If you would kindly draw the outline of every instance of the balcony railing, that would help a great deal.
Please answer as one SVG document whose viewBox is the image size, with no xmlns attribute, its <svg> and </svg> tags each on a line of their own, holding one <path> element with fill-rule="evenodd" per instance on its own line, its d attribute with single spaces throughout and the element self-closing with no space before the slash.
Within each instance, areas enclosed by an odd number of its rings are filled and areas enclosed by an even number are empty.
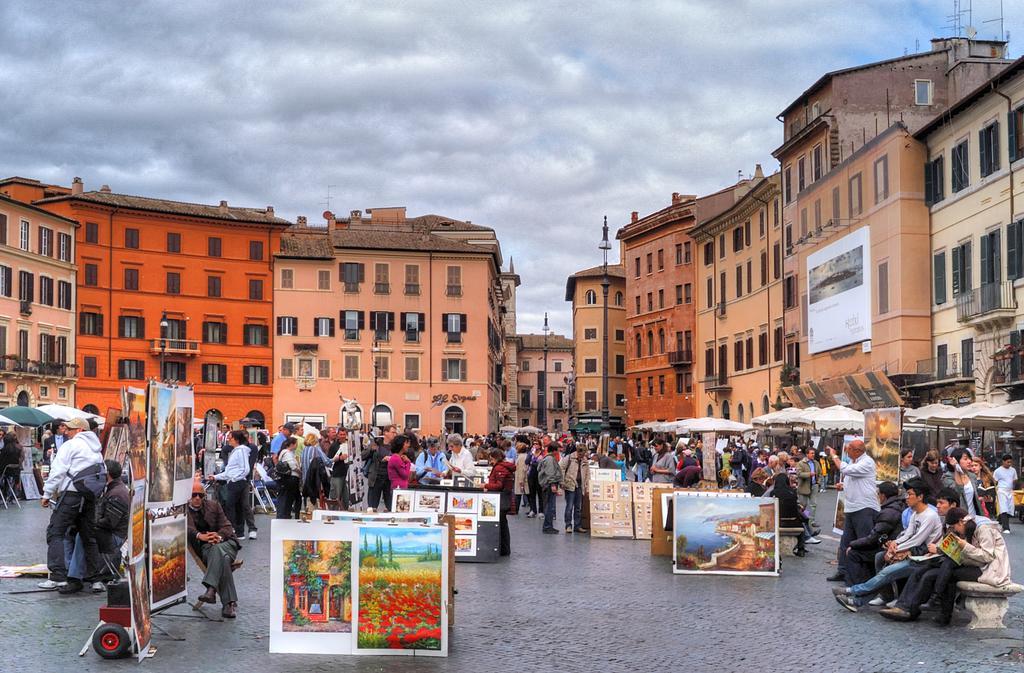
<svg viewBox="0 0 1024 673">
<path fill-rule="evenodd" d="M 150 353 L 157 355 L 163 354 L 168 355 L 182 355 L 197 356 L 201 354 L 200 341 L 196 340 L 172 339 L 150 339 Z"/>
<path fill-rule="evenodd" d="M 379 294 L 390 294 L 390 283 L 382 282 L 376 282 L 374 285 L 374 293 Z"/>
<path fill-rule="evenodd" d="M 447 296 L 456 297 L 462 297 L 462 285 L 447 285 L 446 290 Z"/>
<path fill-rule="evenodd" d="M 20 314 L 26 316 L 31 315 L 32 311 L 32 302 L 28 300 L 20 300 Z"/>
<path fill-rule="evenodd" d="M 46 362 L 22 358 L 5 356 L 0 358 L 0 371 L 26 375 L 31 376 L 61 378 L 78 378 L 78 364 Z"/>
<path fill-rule="evenodd" d="M 420 285 L 417 283 L 405 283 L 405 295 L 420 295 Z"/>
<path fill-rule="evenodd" d="M 959 294 L 956 298 L 957 318 L 959 322 L 974 324 L 996 320 L 1004 319 L 1012 320 L 1017 306 L 1012 280 L 1003 282 L 986 283 L 977 288 Z"/>
<path fill-rule="evenodd" d="M 1008 385 L 1024 383 L 1024 357 L 1020 353 L 1016 353 L 1008 358 L 1000 359 L 993 362 L 992 380 L 994 385 Z"/>
<path fill-rule="evenodd" d="M 728 375 L 724 373 L 705 377 L 701 381 L 706 391 L 712 392 L 719 391 L 730 390 L 731 386 Z"/>
<path fill-rule="evenodd" d="M 688 365 L 693 363 L 692 350 L 677 350 L 668 352 L 668 361 L 670 365 Z"/>
<path fill-rule="evenodd" d="M 942 381 L 954 379 L 973 377 L 973 372 L 968 370 L 973 369 L 973 363 L 967 362 L 962 368 L 958 353 L 953 353 L 946 356 L 923 360 L 919 360 L 917 364 L 917 371 L 919 382 Z"/>
</svg>

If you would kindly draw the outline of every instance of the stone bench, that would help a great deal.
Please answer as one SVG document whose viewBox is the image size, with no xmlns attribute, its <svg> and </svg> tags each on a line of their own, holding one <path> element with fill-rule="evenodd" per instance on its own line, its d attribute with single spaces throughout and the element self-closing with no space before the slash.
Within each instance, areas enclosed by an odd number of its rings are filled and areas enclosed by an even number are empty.
<svg viewBox="0 0 1024 673">
<path fill-rule="evenodd" d="M 800 537 L 804 532 L 804 527 L 779 527 L 779 536 L 780 554 L 783 556 L 795 556 L 794 551 Z"/>
<path fill-rule="evenodd" d="M 1003 619 L 1008 609 L 1008 598 L 1024 591 L 1024 587 L 1019 584 L 1012 583 L 1004 587 L 995 587 L 977 582 L 959 581 L 956 586 L 960 594 L 964 596 L 965 602 L 965 609 L 971 614 L 971 620 L 968 629 L 1006 629 Z"/>
</svg>

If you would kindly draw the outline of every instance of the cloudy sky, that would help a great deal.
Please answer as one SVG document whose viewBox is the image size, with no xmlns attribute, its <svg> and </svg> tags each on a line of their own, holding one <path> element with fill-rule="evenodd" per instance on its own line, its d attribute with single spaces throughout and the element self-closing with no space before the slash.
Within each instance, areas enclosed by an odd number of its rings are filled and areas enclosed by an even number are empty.
<svg viewBox="0 0 1024 673">
<path fill-rule="evenodd" d="M 50 3 L 43 0 L 4 0 L 0 9 L 0 172 L 67 184 L 77 174 L 91 190 L 106 182 L 115 192 L 252 206 L 274 205 L 279 215 L 320 221 L 329 187 L 334 212 L 404 204 L 411 214 L 436 213 L 493 226 L 521 277 L 519 331 L 539 333 L 546 310 L 556 332 L 572 331 L 564 287 L 567 274 L 599 262 L 600 219 L 607 214 L 613 232 L 636 210 L 643 214 L 667 206 L 672 192 L 703 194 L 730 184 L 760 161 L 768 173 L 776 169 L 770 155 L 783 136 L 776 114 L 825 71 L 929 48 L 929 38 L 948 33 L 953 0 L 716 0 L 548 2 L 220 1 Z M 978 37 L 996 36 L 999 0 L 973 0 Z M 1018 57 L 1017 36 L 1024 41 L 1024 9 L 1008 1 L 1006 28 L 1011 31 L 1010 55 Z"/>
</svg>

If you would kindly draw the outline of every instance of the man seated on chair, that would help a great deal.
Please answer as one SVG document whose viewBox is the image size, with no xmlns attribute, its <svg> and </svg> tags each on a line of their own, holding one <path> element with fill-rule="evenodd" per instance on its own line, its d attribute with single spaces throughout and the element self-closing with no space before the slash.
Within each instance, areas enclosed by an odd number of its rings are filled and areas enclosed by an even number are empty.
<svg viewBox="0 0 1024 673">
<path fill-rule="evenodd" d="M 236 537 L 234 526 L 227 518 L 221 506 L 215 499 L 208 498 L 200 483 L 194 483 L 187 510 L 188 518 L 188 539 L 191 547 L 207 566 L 203 581 L 206 591 L 198 600 L 207 603 L 214 603 L 219 590 L 223 608 L 222 615 L 227 618 L 235 618 L 237 610 L 237 594 L 232 572 L 242 563 L 234 561 L 241 547 Z"/>
</svg>

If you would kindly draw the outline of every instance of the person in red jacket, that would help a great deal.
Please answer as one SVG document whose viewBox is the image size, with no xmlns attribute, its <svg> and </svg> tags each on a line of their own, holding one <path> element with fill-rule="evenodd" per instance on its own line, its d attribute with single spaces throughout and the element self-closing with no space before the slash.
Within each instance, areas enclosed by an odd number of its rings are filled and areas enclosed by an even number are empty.
<svg viewBox="0 0 1024 673">
<path fill-rule="evenodd" d="M 507 516 L 510 512 L 515 514 L 513 494 L 516 468 L 514 464 L 505 460 L 503 452 L 499 449 L 491 449 L 488 458 L 491 469 L 488 479 L 483 488 L 487 491 L 496 491 L 501 493 L 499 512 L 500 542 L 499 547 L 500 555 L 507 556 L 511 554 L 510 543 L 510 533 Z"/>
</svg>

